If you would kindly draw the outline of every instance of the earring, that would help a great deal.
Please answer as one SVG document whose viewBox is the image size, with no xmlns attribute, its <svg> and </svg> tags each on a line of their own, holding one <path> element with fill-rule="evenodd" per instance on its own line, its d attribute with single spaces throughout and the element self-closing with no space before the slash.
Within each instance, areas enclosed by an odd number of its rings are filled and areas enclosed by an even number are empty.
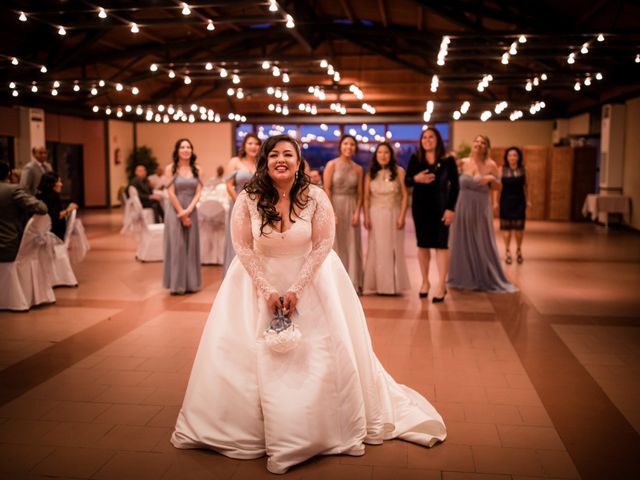
<svg viewBox="0 0 640 480">
<path fill-rule="evenodd" d="M 296 182 L 298 179 L 299 174 L 297 170 L 296 169 L 294 176 Z"/>
</svg>

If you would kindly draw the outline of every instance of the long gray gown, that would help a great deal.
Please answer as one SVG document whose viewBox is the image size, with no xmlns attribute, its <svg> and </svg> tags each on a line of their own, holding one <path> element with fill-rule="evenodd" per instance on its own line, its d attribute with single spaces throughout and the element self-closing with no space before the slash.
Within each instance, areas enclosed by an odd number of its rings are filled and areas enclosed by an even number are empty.
<svg viewBox="0 0 640 480">
<path fill-rule="evenodd" d="M 223 276 L 225 275 L 233 259 L 235 258 L 236 254 L 232 243 L 230 231 L 231 216 L 234 204 L 233 200 L 230 200 L 227 222 L 225 232 L 225 250 L 223 270 Z M 254 173 L 244 169 L 240 169 L 235 171 L 227 177 L 227 180 L 234 177 L 234 186 L 235 190 L 238 194 L 243 190 L 245 185 L 253 178 Z"/>
<path fill-rule="evenodd" d="M 165 210 L 164 247 L 164 270 L 163 287 L 170 289 L 171 293 L 178 293 L 195 292 L 201 288 L 201 280 L 198 220 L 197 209 L 193 210 L 189 217 L 192 223 L 191 227 L 185 228 L 179 218 L 173 205 L 169 205 Z M 195 195 L 197 185 L 202 182 L 197 178 L 191 177 L 184 177 L 176 175 L 169 185 L 174 184 L 176 196 L 181 206 L 186 209 Z"/>
<path fill-rule="evenodd" d="M 496 244 L 492 218 L 492 211 L 490 199 L 489 185 L 479 185 L 480 176 L 473 176 L 463 173 L 460 177 L 460 192 L 456 206 L 456 213 L 451 231 L 450 241 L 451 259 L 448 285 L 455 288 L 497 292 L 513 292 L 518 290 L 507 279 L 501 266 Z"/>
<path fill-rule="evenodd" d="M 356 290 L 361 292 L 363 283 L 363 261 L 361 241 L 361 229 L 360 224 L 354 227 L 351 223 L 353 214 L 356 208 L 357 200 L 358 174 L 352 168 L 350 164 L 346 165 L 337 160 L 332 179 L 332 193 L 331 198 L 337 222 L 334 244 L 334 248 L 348 273 Z"/>
</svg>

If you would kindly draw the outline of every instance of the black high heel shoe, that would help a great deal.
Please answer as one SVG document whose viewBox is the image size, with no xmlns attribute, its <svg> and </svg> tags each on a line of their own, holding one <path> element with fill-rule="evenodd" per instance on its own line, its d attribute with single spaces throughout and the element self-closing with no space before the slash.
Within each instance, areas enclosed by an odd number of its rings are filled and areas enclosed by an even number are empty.
<svg viewBox="0 0 640 480">
<path fill-rule="evenodd" d="M 428 292 L 419 292 L 419 298 L 423 299 L 428 297 Z"/>
<path fill-rule="evenodd" d="M 434 296 L 432 300 L 433 303 L 440 303 L 444 301 L 446 296 L 448 292 L 446 288 L 442 297 L 436 297 Z"/>
</svg>

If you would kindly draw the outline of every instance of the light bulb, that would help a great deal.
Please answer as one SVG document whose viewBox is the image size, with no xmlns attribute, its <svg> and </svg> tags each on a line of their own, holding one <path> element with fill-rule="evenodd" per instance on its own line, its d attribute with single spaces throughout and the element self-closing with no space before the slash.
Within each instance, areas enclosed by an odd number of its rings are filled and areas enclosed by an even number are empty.
<svg viewBox="0 0 640 480">
<path fill-rule="evenodd" d="M 92 107 L 92 111 L 95 113 L 97 113 L 99 111 L 99 107 L 96 105 Z"/>
<path fill-rule="evenodd" d="M 581 89 L 581 85 L 580 81 L 576 81 L 576 83 L 574 85 L 574 89 L 575 91 L 579 91 Z"/>
<path fill-rule="evenodd" d="M 19 20 L 23 22 L 25 22 L 27 21 L 27 17 L 25 13 L 21 11 L 19 16 Z"/>
<path fill-rule="evenodd" d="M 58 30 L 58 34 L 62 36 L 66 35 L 66 31 L 64 27 L 63 26 L 59 26 Z"/>
<path fill-rule="evenodd" d="M 213 31 L 215 30 L 215 26 L 211 20 L 208 20 L 207 26 L 207 30 L 209 31 Z"/>
<path fill-rule="evenodd" d="M 168 77 L 172 79 L 175 78 L 176 74 L 175 74 L 174 70 L 170 69 L 168 73 Z"/>
<path fill-rule="evenodd" d="M 269 11 L 273 12 L 277 12 L 278 8 L 277 4 L 275 0 L 270 0 Z"/>
<path fill-rule="evenodd" d="M 274 76 L 280 76 L 280 71 L 279 67 L 275 66 L 274 66 L 272 70 L 273 77 Z"/>
<path fill-rule="evenodd" d="M 588 46 L 589 47 L 588 43 L 584 43 L 582 46 L 581 51 L 582 54 L 586 54 L 590 51 L 589 50 Z"/>
<path fill-rule="evenodd" d="M 99 87 L 103 87 L 105 86 L 105 82 L 104 80 L 100 80 L 98 83 Z"/>
<path fill-rule="evenodd" d="M 150 65 L 150 71 L 155 72 L 158 70 L 158 66 L 154 63 Z"/>
<path fill-rule="evenodd" d="M 191 84 L 192 81 L 189 75 L 186 75 L 184 78 L 184 83 L 187 85 Z"/>
<path fill-rule="evenodd" d="M 599 35 L 598 33 L 597 40 L 599 42 L 603 42 L 605 38 L 603 34 L 601 32 Z"/>
<path fill-rule="evenodd" d="M 33 93 L 37 93 L 38 89 L 38 87 L 34 84 L 33 86 L 32 84 L 31 90 Z"/>
<path fill-rule="evenodd" d="M 526 43 L 527 39 L 525 35 L 520 35 L 518 39 L 519 43 Z"/>
<path fill-rule="evenodd" d="M 97 96 L 98 91 L 96 87 L 94 87 L 96 86 L 92 87 L 90 91 L 91 95 L 95 96 L 96 94 Z"/>
<path fill-rule="evenodd" d="M 546 73 L 542 73 L 544 74 L 541 74 L 540 79 L 541 77 L 541 80 L 545 81 L 549 78 L 548 77 Z"/>
<path fill-rule="evenodd" d="M 98 10 L 98 17 L 102 19 L 107 18 L 107 14 L 104 8 L 103 7 L 99 7 Z"/>
<path fill-rule="evenodd" d="M 320 61 L 320 64 L 321 68 L 327 68 L 328 64 L 327 60 L 324 59 Z"/>
<path fill-rule="evenodd" d="M 12 93 L 13 96 L 16 97 L 20 94 L 19 93 L 17 90 L 13 90 Z"/>
<path fill-rule="evenodd" d="M 40 72 L 43 73 L 47 73 L 48 70 L 47 70 L 46 66 L 42 65 L 40 69 Z"/>
<path fill-rule="evenodd" d="M 55 88 L 51 90 L 51 95 L 53 96 L 57 96 L 58 94 L 58 92 Z"/>
<path fill-rule="evenodd" d="M 17 58 L 15 57 L 13 57 L 11 61 L 12 65 L 16 66 L 19 65 L 19 62 Z"/>
<path fill-rule="evenodd" d="M 269 62 L 265 60 L 265 61 L 262 62 L 262 69 L 267 70 L 269 69 L 271 65 L 270 64 Z"/>
<path fill-rule="evenodd" d="M 290 29 L 295 27 L 295 24 L 293 19 L 291 15 L 287 14 L 286 18 L 286 20 L 287 18 L 286 27 Z"/>
<path fill-rule="evenodd" d="M 73 91 L 77 92 L 80 91 L 80 87 L 76 82 L 73 87 Z"/>
<path fill-rule="evenodd" d="M 213 69 L 213 65 L 210 62 L 206 63 L 205 68 L 205 69 L 209 71 Z"/>
<path fill-rule="evenodd" d="M 184 2 L 182 4 L 183 8 L 182 9 L 182 14 L 186 16 L 191 14 L 191 11 L 188 4 Z"/>
<path fill-rule="evenodd" d="M 115 86 L 115 89 L 118 91 L 122 91 L 124 87 L 123 86 L 121 83 L 117 83 Z"/>
<path fill-rule="evenodd" d="M 602 80 L 603 76 L 602 73 L 596 73 L 595 78 L 598 80 Z"/>
<path fill-rule="evenodd" d="M 53 82 L 53 88 L 56 89 L 60 87 L 60 82 L 56 80 L 56 81 Z"/>
<path fill-rule="evenodd" d="M 228 76 L 228 73 L 226 69 L 224 68 L 223 67 L 220 71 L 220 77 L 225 78 Z"/>
<path fill-rule="evenodd" d="M 285 83 L 289 83 L 290 79 L 288 74 L 286 73 L 284 73 L 282 77 L 283 82 Z"/>
<path fill-rule="evenodd" d="M 235 73 L 232 77 L 232 83 L 237 84 L 241 83 L 240 82 L 240 77 L 236 74 Z"/>
<path fill-rule="evenodd" d="M 138 95 L 139 93 L 139 88 L 134 86 L 132 89 L 132 94 L 134 95 Z"/>
<path fill-rule="evenodd" d="M 139 28 L 137 24 L 134 22 L 132 22 L 131 25 L 130 31 L 135 34 L 139 32 Z"/>
</svg>

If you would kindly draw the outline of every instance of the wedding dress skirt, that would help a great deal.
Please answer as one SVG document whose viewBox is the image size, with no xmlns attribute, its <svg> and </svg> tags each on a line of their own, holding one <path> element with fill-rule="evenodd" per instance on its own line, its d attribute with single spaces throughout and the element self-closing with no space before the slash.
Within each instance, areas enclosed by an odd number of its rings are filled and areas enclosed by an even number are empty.
<svg viewBox="0 0 640 480">
<path fill-rule="evenodd" d="M 294 320 L 302 332 L 302 341 L 295 349 L 285 353 L 276 353 L 266 346 L 263 335 L 273 316 L 244 266 L 238 258 L 234 259 L 220 287 L 204 330 L 172 441 L 176 448 L 209 448 L 232 458 L 249 459 L 268 455 L 267 469 L 274 473 L 285 473 L 287 469 L 316 455 L 339 454 L 360 455 L 364 453 L 364 443 L 379 444 L 388 439 L 399 438 L 429 447 L 446 438 L 446 431 L 442 418 L 425 398 L 410 388 L 396 383 L 384 369 L 374 354 L 363 310 L 350 278 L 335 252 L 330 250 L 300 295 Z M 305 228 L 297 223 L 291 230 L 269 241 L 276 247 L 261 251 L 261 272 L 279 292 L 284 293 L 294 282 L 310 253 L 310 242 L 289 242 Z"/>
</svg>

